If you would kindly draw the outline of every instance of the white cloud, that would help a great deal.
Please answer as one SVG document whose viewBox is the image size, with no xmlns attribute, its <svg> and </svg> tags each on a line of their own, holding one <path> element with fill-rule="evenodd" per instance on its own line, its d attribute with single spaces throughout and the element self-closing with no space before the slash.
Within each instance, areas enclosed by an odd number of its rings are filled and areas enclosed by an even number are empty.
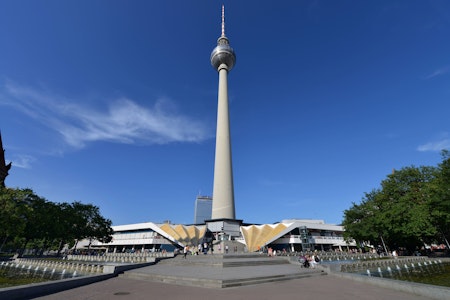
<svg viewBox="0 0 450 300">
<path fill-rule="evenodd" d="M 450 138 L 447 136 L 438 140 L 431 142 L 418 146 L 417 150 L 423 152 L 432 151 L 437 152 L 441 151 L 445 149 L 450 149 Z"/>
<path fill-rule="evenodd" d="M 423 78 L 425 79 L 429 79 L 446 74 L 450 72 L 450 67 L 448 66 L 446 66 L 436 70 L 430 74 L 427 75 Z"/>
<path fill-rule="evenodd" d="M 12 166 L 13 168 L 16 167 L 20 168 L 29 169 L 31 168 L 31 164 L 35 161 L 35 158 L 29 155 L 15 155 L 17 156 L 13 158 L 12 162 Z"/>
<path fill-rule="evenodd" d="M 127 98 L 113 100 L 109 106 L 101 109 L 81 105 L 78 101 L 69 99 L 44 91 L 20 86 L 8 81 L 0 91 L 0 104 L 10 106 L 60 133 L 67 144 L 75 148 L 83 148 L 88 142 L 105 141 L 120 143 L 135 143 L 164 144 L 174 142 L 200 142 L 212 136 L 209 128 L 200 121 L 184 115 L 173 109 L 173 105 L 168 99 L 158 99 L 153 107 L 144 107 Z"/>
</svg>

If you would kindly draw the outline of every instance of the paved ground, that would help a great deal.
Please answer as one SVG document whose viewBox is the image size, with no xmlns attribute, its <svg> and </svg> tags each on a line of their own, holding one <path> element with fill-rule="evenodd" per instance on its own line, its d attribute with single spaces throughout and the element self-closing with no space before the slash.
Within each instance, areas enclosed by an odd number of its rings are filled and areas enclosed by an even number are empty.
<svg viewBox="0 0 450 300">
<path fill-rule="evenodd" d="M 247 300 L 282 299 L 311 299 L 318 300 L 322 299 L 345 300 L 353 299 L 366 300 L 376 299 L 381 300 L 423 300 L 428 298 L 407 293 L 379 287 L 329 275 L 286 281 L 223 289 L 211 289 L 174 285 L 122 278 L 118 277 L 78 288 L 38 298 L 36 299 L 53 299 L 57 300 L 88 299 L 102 300 L 121 299 L 184 299 L 205 299 L 220 300 L 243 299 Z"/>
<path fill-rule="evenodd" d="M 300 264 L 293 264 L 287 263 L 286 259 L 282 257 L 276 258 L 261 257 L 245 258 L 239 258 L 235 259 L 230 256 L 224 260 L 221 257 L 209 255 L 207 256 L 192 256 L 187 259 L 182 259 L 180 256 L 169 260 L 163 261 L 151 266 L 135 269 L 125 272 L 136 275 L 143 274 L 155 274 L 165 276 L 175 276 L 181 278 L 191 278 L 211 280 L 221 280 L 225 281 L 232 280 L 246 280 L 244 279 L 263 277 L 274 278 L 281 275 L 291 275 L 316 276 L 324 273 L 318 269 L 300 268 Z M 211 264 L 221 264 L 224 263 L 239 263 L 239 265 L 232 267 L 215 267 Z M 258 265 L 247 265 L 251 262 Z"/>
<path fill-rule="evenodd" d="M 221 261 L 222 257 L 191 257 L 187 262 L 178 258 L 150 266 L 126 272 L 156 274 L 176 274 L 183 277 L 235 279 L 261 276 L 261 273 L 275 275 L 282 271 L 286 274 L 290 272 L 299 272 L 312 277 L 237 287 L 218 289 L 176 285 L 122 277 L 118 277 L 100 282 L 42 297 L 35 299 L 53 299 L 57 300 L 88 299 L 100 300 L 121 299 L 168 299 L 225 300 L 243 299 L 247 300 L 282 299 L 310 299 L 319 300 L 323 299 L 342 300 L 356 299 L 361 300 L 370 300 L 374 299 L 381 300 L 423 300 L 427 298 L 409 293 L 351 280 L 331 275 L 313 275 L 321 271 L 301 268 L 297 265 L 284 264 L 284 265 L 221 268 L 213 267 L 201 267 L 196 263 L 213 263 L 217 260 Z M 227 262 L 234 260 L 227 258 Z"/>
</svg>

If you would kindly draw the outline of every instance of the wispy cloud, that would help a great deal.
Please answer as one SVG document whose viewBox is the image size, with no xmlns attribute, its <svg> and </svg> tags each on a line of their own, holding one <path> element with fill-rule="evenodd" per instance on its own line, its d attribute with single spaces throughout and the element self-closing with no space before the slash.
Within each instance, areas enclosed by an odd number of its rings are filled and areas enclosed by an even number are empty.
<svg viewBox="0 0 450 300">
<path fill-rule="evenodd" d="M 32 162 L 36 161 L 35 160 L 35 158 L 29 155 L 18 155 L 12 159 L 12 166 L 15 167 L 27 169 L 30 169 L 31 167 Z"/>
<path fill-rule="evenodd" d="M 443 75 L 444 75 L 450 72 L 450 66 L 447 66 L 440 68 L 425 76 L 424 75 L 424 79 L 429 79 Z"/>
<path fill-rule="evenodd" d="M 67 144 L 75 148 L 83 148 L 88 142 L 105 141 L 120 143 L 133 143 L 164 144 L 174 142 L 200 142 L 212 136 L 209 128 L 202 122 L 184 115 L 173 109 L 173 103 L 167 99 L 158 99 L 152 107 L 144 107 L 130 99 L 124 98 L 114 100 L 105 108 L 95 108 L 80 104 L 74 99 L 68 99 L 50 92 L 18 85 L 7 81 L 0 91 L 0 105 L 8 105 L 61 134 Z"/>
<path fill-rule="evenodd" d="M 441 138 L 437 140 L 423 144 L 423 145 L 418 146 L 417 150 L 422 152 L 426 152 L 430 151 L 437 152 L 441 151 L 445 149 L 450 149 L 450 138 L 447 134 L 443 134 L 445 135 Z"/>
</svg>

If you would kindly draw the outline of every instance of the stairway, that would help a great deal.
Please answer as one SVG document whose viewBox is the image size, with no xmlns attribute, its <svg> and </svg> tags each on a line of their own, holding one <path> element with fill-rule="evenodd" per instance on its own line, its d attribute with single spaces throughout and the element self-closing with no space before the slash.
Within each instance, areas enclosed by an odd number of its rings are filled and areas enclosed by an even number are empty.
<svg viewBox="0 0 450 300">
<path fill-rule="evenodd" d="M 240 286 L 285 280 L 289 280 L 327 274 L 318 269 L 305 269 L 300 267 L 300 265 L 290 263 L 288 257 L 269 257 L 262 255 L 247 254 L 249 255 L 208 255 L 188 256 L 185 260 L 181 254 L 174 258 L 161 260 L 157 264 L 143 268 L 127 271 L 119 276 L 123 278 L 162 282 L 172 284 L 193 286 L 209 288 L 223 288 Z"/>
</svg>

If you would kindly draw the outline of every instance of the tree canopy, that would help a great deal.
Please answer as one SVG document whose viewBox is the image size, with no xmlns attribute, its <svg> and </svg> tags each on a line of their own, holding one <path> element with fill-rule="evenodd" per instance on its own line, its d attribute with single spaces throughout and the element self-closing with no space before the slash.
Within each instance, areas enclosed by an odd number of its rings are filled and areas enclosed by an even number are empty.
<svg viewBox="0 0 450 300">
<path fill-rule="evenodd" d="M 353 203 L 349 209 L 344 211 L 344 218 L 343 225 L 346 230 L 345 235 L 361 242 L 366 241 L 376 244 L 385 243 L 388 248 L 393 249 L 404 248 L 412 252 L 426 244 L 437 243 L 448 243 L 450 232 L 450 156 L 448 151 L 442 151 L 443 162 L 436 167 L 416 167 L 412 166 L 396 170 L 381 182 L 381 187 L 366 193 L 360 204 Z"/>
<path fill-rule="evenodd" d="M 67 203 L 55 203 L 38 196 L 30 189 L 13 189 L 4 187 L 0 187 L 0 236 L 1 240 L 0 251 L 7 245 L 11 247 L 24 249 L 31 244 L 33 248 L 37 248 L 42 251 L 51 248 L 60 251 L 65 243 L 73 243 L 74 241 L 86 238 L 109 242 L 112 238 L 113 231 L 111 227 L 112 221 L 101 216 L 99 208 L 91 204 L 83 204 L 79 202 Z"/>
</svg>

